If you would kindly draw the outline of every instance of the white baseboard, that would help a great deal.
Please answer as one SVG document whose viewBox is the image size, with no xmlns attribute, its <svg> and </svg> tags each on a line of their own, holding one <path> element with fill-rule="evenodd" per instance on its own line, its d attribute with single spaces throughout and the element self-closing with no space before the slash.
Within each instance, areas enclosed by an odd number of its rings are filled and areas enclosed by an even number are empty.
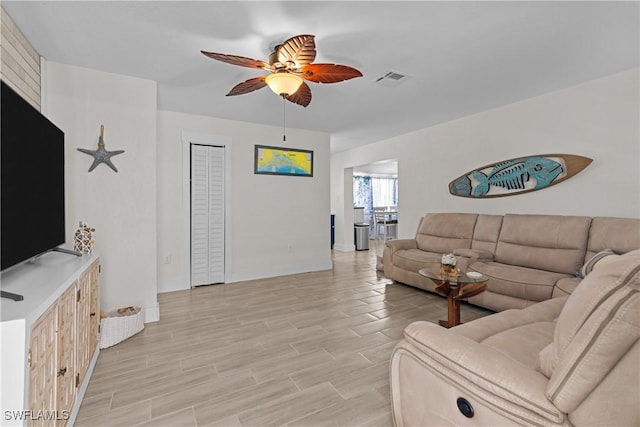
<svg viewBox="0 0 640 427">
<path fill-rule="evenodd" d="M 355 251 L 355 245 L 351 244 L 352 245 L 348 245 L 334 244 L 334 250 L 344 252 L 350 252 Z"/>
<path fill-rule="evenodd" d="M 323 262 L 312 263 L 314 264 L 292 266 L 281 268 L 273 268 L 268 270 L 254 271 L 244 271 L 236 272 L 233 276 L 229 275 L 226 276 L 226 283 L 232 283 L 244 281 L 260 279 L 304 273 L 311 272 L 329 270 L 333 268 L 333 263 L 329 258 Z"/>
</svg>

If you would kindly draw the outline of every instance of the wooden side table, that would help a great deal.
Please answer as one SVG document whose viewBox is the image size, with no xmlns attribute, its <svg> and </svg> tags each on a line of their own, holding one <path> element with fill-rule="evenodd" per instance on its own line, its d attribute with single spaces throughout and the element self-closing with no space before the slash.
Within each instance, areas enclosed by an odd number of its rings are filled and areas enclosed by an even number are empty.
<svg viewBox="0 0 640 427">
<path fill-rule="evenodd" d="M 430 267 L 426 267 L 419 270 L 419 274 L 432 280 L 436 285 L 436 291 L 447 296 L 448 316 L 448 320 L 439 320 L 439 324 L 444 327 L 449 328 L 461 324 L 460 319 L 460 301 L 479 294 L 485 291 L 487 286 L 488 277 L 476 272 L 470 272 L 458 271 L 453 274 L 442 274 L 440 270 L 440 264 Z"/>
</svg>

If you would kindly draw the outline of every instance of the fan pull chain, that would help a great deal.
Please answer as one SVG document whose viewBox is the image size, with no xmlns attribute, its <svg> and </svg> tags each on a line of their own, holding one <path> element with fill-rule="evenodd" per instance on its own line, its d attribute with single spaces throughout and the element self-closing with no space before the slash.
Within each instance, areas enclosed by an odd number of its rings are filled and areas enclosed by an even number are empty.
<svg viewBox="0 0 640 427">
<path fill-rule="evenodd" d="M 286 96 L 282 95 L 283 103 L 283 142 L 286 142 L 286 106 L 285 97 Z"/>
</svg>

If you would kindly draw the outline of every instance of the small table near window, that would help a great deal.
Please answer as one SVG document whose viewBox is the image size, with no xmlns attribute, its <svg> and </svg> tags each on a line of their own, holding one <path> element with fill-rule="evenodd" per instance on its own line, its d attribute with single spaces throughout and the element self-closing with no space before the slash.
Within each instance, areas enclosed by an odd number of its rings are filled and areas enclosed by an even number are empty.
<svg viewBox="0 0 640 427">
<path fill-rule="evenodd" d="M 446 296 L 448 301 L 448 319 L 438 321 L 441 326 L 448 328 L 461 324 L 460 319 L 460 301 L 482 293 L 486 290 L 488 277 L 476 272 L 471 271 L 467 272 L 463 271 L 458 271 L 453 274 L 443 274 L 440 269 L 440 264 L 433 263 L 433 266 L 426 267 L 419 270 L 419 274 L 428 278 L 436 284 L 436 291 Z"/>
</svg>

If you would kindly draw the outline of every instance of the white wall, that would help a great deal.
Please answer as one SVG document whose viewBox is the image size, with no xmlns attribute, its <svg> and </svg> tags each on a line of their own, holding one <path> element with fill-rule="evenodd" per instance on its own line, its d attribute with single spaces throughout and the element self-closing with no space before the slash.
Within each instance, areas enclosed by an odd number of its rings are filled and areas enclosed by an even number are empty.
<svg viewBox="0 0 640 427">
<path fill-rule="evenodd" d="M 158 222 L 157 226 L 158 248 L 158 292 L 165 292 L 188 288 L 189 259 L 184 226 L 189 220 L 182 207 L 188 196 L 183 190 L 183 133 L 199 134 L 209 138 L 230 140 L 228 197 L 230 213 L 227 239 L 230 246 L 226 282 L 230 282 L 327 269 L 331 269 L 330 226 L 329 134 L 287 128 L 287 142 L 282 142 L 282 128 L 167 111 L 158 111 Z M 254 148 L 255 144 L 271 145 L 314 150 L 314 174 L 312 178 L 301 177 L 254 175 Z M 171 260 L 170 264 L 164 263 L 168 256 Z"/>
<path fill-rule="evenodd" d="M 229 256 L 227 282 L 330 269 L 329 134 L 287 128 L 287 143 L 282 142 L 282 128 L 156 110 L 156 82 L 50 62 L 43 62 L 43 107 L 45 114 L 65 132 L 66 172 L 67 247 L 72 248 L 73 234 L 81 219 L 96 229 L 96 248 L 102 259 L 101 291 L 102 309 L 108 310 L 127 305 L 142 305 L 147 311 L 147 321 L 158 320 L 157 293 L 188 288 L 189 261 L 184 232 L 189 219 L 183 212 L 183 132 L 231 140 L 229 156 Z M 314 174 L 313 178 L 253 175 L 254 144 L 282 146 L 314 150 Z M 76 148 L 96 149 L 101 124 L 105 124 L 105 144 L 108 151 L 123 149 L 126 153 L 113 157 L 118 173 L 102 164 L 89 174 L 92 158 Z"/>
<path fill-rule="evenodd" d="M 634 217 L 640 217 L 640 151 L 639 70 L 635 69 L 590 82 L 386 140 L 372 145 L 334 154 L 331 159 L 331 209 L 336 215 L 336 248 L 347 250 L 353 247 L 352 207 L 343 195 L 349 184 L 348 170 L 354 166 L 389 159 L 398 159 L 399 199 L 399 238 L 414 236 L 419 218 L 429 212 L 528 213 Z M 546 153 L 562 153 L 582 155 L 595 160 L 587 168 L 567 181 L 540 191 L 508 197 L 488 199 L 471 199 L 452 196 L 448 191 L 448 183 L 453 179 L 477 167 L 520 156 Z"/>
<path fill-rule="evenodd" d="M 96 247 L 102 257 L 102 308 L 107 310 L 126 305 L 143 305 L 148 311 L 147 321 L 158 318 L 156 293 L 188 288 L 188 253 L 184 244 L 183 180 L 182 133 L 187 132 L 230 139 L 230 210 L 228 282 L 332 268 L 329 244 L 329 213 L 336 213 L 336 249 L 353 249 L 351 179 L 352 167 L 387 159 L 398 159 L 400 227 L 399 237 L 412 237 L 419 218 L 427 212 L 448 211 L 498 213 L 510 212 L 624 216 L 637 217 L 640 213 L 638 70 L 633 70 L 331 156 L 330 165 L 329 134 L 287 128 L 287 143 L 282 142 L 282 128 L 157 110 L 155 82 L 44 61 L 43 76 L 43 112 L 65 131 L 67 156 L 67 242 L 72 242 L 73 232 L 81 219 L 96 228 Z M 524 155 L 560 152 L 592 157 L 595 161 L 580 174 L 557 186 L 527 194 L 496 199 L 474 200 L 451 196 L 448 192 L 448 181 L 477 166 Z M 255 143 L 314 150 L 314 178 L 254 175 L 253 169 Z M 86 172 L 93 159 L 75 148 L 97 148 L 100 124 L 104 124 L 107 150 L 125 149 L 125 153 L 114 158 L 119 174 L 102 165 L 90 173 Z M 168 255 L 172 263 L 164 264 Z"/>
<path fill-rule="evenodd" d="M 136 305 L 146 308 L 146 321 L 158 320 L 156 253 L 156 82 L 102 72 L 43 60 L 43 112 L 65 132 L 66 191 L 66 247 L 73 248 L 73 236 L 80 220 L 95 228 L 95 248 L 100 254 L 102 268 L 101 281 L 101 308 L 108 311 L 123 306 Z M 89 173 L 92 157 L 77 151 L 77 148 L 96 149 L 101 125 L 105 126 L 104 142 L 107 151 L 126 150 L 123 154 L 112 157 L 112 161 L 118 170 L 117 174 L 103 163 Z"/>
</svg>

